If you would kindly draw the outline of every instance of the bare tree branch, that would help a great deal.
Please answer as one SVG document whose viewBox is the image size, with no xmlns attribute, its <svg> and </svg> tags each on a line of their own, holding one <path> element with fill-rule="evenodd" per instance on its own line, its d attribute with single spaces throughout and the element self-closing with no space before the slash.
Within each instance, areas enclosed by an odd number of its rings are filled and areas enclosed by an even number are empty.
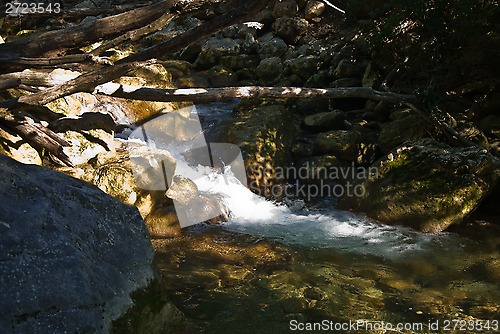
<svg viewBox="0 0 500 334">
<path fill-rule="evenodd" d="M 161 89 L 146 87 L 138 87 L 109 83 L 96 88 L 95 93 L 116 97 L 128 99 L 167 102 L 181 101 L 204 102 L 211 101 L 228 100 L 236 98 L 363 98 L 394 103 L 399 103 L 413 101 L 417 100 L 414 95 L 399 94 L 379 91 L 370 88 L 360 87 L 338 88 L 312 88 L 290 87 L 264 87 L 256 86 L 234 87 L 210 88 L 172 89 Z"/>
<path fill-rule="evenodd" d="M 121 35 L 127 31 L 140 28 L 155 20 L 161 16 L 181 0 L 165 0 L 149 6 L 137 8 L 123 13 L 98 19 L 94 21 L 82 23 L 76 26 L 32 35 L 24 39 L 17 40 L 10 43 L 0 44 L 0 60 L 5 63 L 10 60 L 22 57 L 38 57 L 50 51 L 59 50 L 70 48 L 82 47 L 101 40 Z"/>
</svg>

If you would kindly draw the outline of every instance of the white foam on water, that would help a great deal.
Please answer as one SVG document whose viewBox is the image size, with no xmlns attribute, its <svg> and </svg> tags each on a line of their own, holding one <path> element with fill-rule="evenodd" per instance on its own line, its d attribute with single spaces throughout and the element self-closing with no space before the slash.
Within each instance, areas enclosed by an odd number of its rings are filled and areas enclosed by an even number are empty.
<svg viewBox="0 0 500 334">
<path fill-rule="evenodd" d="M 286 244 L 312 248 L 328 248 L 363 254 L 375 255 L 393 259 L 404 258 L 410 253 L 414 255 L 446 248 L 455 243 L 449 242 L 442 243 L 443 236 L 424 234 L 405 228 L 377 224 L 361 216 L 335 209 L 311 210 L 295 203 L 290 206 L 274 203 L 253 193 L 238 181 L 228 166 L 219 171 L 208 166 L 190 166 L 182 154 L 190 148 L 182 145 L 184 147 L 155 147 L 167 150 L 177 159 L 177 165 L 175 173 L 189 178 L 195 182 L 199 190 L 216 194 L 230 211 L 230 220 L 222 224 L 224 228 L 235 232 L 246 233 L 282 242 Z M 155 145 L 151 141 L 148 146 Z"/>
</svg>

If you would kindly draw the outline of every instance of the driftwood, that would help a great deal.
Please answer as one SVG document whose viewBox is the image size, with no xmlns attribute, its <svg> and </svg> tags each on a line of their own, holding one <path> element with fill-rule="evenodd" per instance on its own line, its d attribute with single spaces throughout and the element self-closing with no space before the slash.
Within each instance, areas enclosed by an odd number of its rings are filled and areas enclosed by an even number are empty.
<svg viewBox="0 0 500 334">
<path fill-rule="evenodd" d="M 192 29 L 181 35 L 157 44 L 138 53 L 134 54 L 122 59 L 116 63 L 121 63 L 141 61 L 154 58 L 160 58 L 182 49 L 187 46 L 202 40 L 227 27 L 245 20 L 256 14 L 267 5 L 265 1 L 253 0 L 248 0 L 241 6 L 235 8 L 226 13 L 219 16 L 197 27 Z"/>
<path fill-rule="evenodd" d="M 17 100 L 20 102 L 33 105 L 44 105 L 57 99 L 78 92 L 92 92 L 96 86 L 110 81 L 126 74 L 135 67 L 139 66 L 142 64 L 129 63 L 124 65 L 111 66 L 101 71 L 95 71 L 81 75 L 74 79 L 70 80 L 64 84 L 52 87 L 31 95 L 22 96 Z"/>
<path fill-rule="evenodd" d="M 13 88 L 17 87 L 22 84 L 21 80 L 18 78 L 13 77 L 11 78 L 0 78 L 0 91 L 3 90 L 10 89 L 8 88 Z"/>
<path fill-rule="evenodd" d="M 413 95 L 399 94 L 379 91 L 369 88 L 361 87 L 337 88 L 313 88 L 291 87 L 266 87 L 254 86 L 210 88 L 170 89 L 160 89 L 145 87 L 138 87 L 109 83 L 96 88 L 95 93 L 121 98 L 139 100 L 166 102 L 186 101 L 197 102 L 204 102 L 226 100 L 237 98 L 362 98 L 393 103 L 399 103 L 415 101 L 416 97 Z"/>
<path fill-rule="evenodd" d="M 0 90 L 9 88 L 13 87 L 8 87 L 4 88 L 1 86 L 1 82 L 5 81 L 14 80 L 19 81 L 19 84 L 22 84 L 30 86 L 49 87 L 62 84 L 80 75 L 78 72 L 73 72 L 76 74 L 73 76 L 67 74 L 63 76 L 55 73 L 50 73 L 38 71 L 26 70 L 21 72 L 14 72 L 0 75 L 0 86 Z"/>
<path fill-rule="evenodd" d="M 72 163 L 68 156 L 64 153 L 63 148 L 71 145 L 68 142 L 52 131 L 34 120 L 30 115 L 19 111 L 14 118 L 10 116 L 0 121 L 3 125 L 8 127 L 17 133 L 34 148 L 40 150 L 45 149 L 55 157 L 59 159 L 68 166 L 72 166 Z"/>
<path fill-rule="evenodd" d="M 249 0 L 242 5 L 184 34 L 139 53 L 121 60 L 118 64 L 112 65 L 107 58 L 98 56 L 120 43 L 130 40 L 134 41 L 162 28 L 175 17 L 179 17 L 211 3 L 205 0 L 164 0 L 155 4 L 137 7 L 122 13 L 102 18 L 67 28 L 46 32 L 33 34 L 5 44 L 0 44 L 0 73 L 7 73 L 0 76 L 0 90 L 16 88 L 32 92 L 32 94 L 0 102 L 0 123 L 16 132 L 35 148 L 43 148 L 67 165 L 72 165 L 62 148 L 69 144 L 51 130 L 42 125 L 37 119 L 47 114 L 44 105 L 59 98 L 78 92 L 93 92 L 96 86 L 103 84 L 125 75 L 133 68 L 149 64 L 149 60 L 181 49 L 203 39 L 228 26 L 240 22 L 258 12 L 267 3 L 256 0 Z M 15 72 L 28 68 L 53 68 L 61 65 L 72 70 L 75 66 L 86 71 L 76 78 L 59 76 L 42 72 Z M 89 53 L 77 54 L 66 54 L 66 50 L 74 50 L 102 40 L 109 40 Z M 90 11 L 74 10 L 58 17 L 70 16 L 77 17 Z M 99 14 L 112 12 L 117 8 L 103 10 Z M 62 117 L 54 114 L 47 117 Z M 40 91 L 39 87 L 50 87 Z"/>
<path fill-rule="evenodd" d="M 51 53 L 69 48 L 76 48 L 86 46 L 103 39 L 113 38 L 122 35 L 128 31 L 140 28 L 146 26 L 160 17 L 181 0 L 165 0 L 158 3 L 148 6 L 137 8 L 126 12 L 84 23 L 68 28 L 36 34 L 31 36 L 8 43 L 0 44 L 0 59 L 3 70 L 8 69 L 11 63 L 22 57 L 38 57 L 47 53 Z"/>
</svg>

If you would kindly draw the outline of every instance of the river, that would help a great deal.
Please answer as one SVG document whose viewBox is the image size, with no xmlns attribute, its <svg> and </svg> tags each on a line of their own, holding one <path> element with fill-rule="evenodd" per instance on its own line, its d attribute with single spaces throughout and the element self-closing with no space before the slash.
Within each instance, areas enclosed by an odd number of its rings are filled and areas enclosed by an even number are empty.
<svg viewBox="0 0 500 334">
<path fill-rule="evenodd" d="M 308 203 L 298 200 L 281 203 L 271 202 L 251 192 L 235 179 L 221 171 L 205 171 L 204 177 L 196 179 L 197 186 L 221 195 L 232 214 L 229 221 L 216 225 L 198 225 L 187 227 L 182 237 L 153 241 L 156 251 L 156 262 L 162 275 L 168 296 L 190 320 L 196 330 L 205 333 L 284 333 L 312 329 L 308 332 L 389 333 L 492 333 L 499 329 L 500 312 L 499 265 L 499 234 L 486 232 L 472 237 L 459 233 L 422 234 L 405 228 L 379 225 L 362 216 L 334 209 L 334 199 L 328 198 Z M 216 135 L 223 122 L 230 121 L 232 104 L 217 103 L 197 107 L 208 140 Z"/>
</svg>

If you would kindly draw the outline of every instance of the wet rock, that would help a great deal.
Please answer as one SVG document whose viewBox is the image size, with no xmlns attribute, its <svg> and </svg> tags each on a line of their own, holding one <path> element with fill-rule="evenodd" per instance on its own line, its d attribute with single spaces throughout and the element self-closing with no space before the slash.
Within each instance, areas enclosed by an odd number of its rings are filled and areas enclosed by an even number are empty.
<svg viewBox="0 0 500 334">
<path fill-rule="evenodd" d="M 314 144 L 314 151 L 318 154 L 322 154 L 331 153 L 346 161 L 356 161 L 360 154 L 360 149 L 362 141 L 362 137 L 360 133 L 356 131 L 346 130 L 334 130 L 318 135 Z"/>
<path fill-rule="evenodd" d="M 152 266 L 153 252 L 147 231 L 137 209 L 123 204 L 104 193 L 94 186 L 66 175 L 37 166 L 21 164 L 0 154 L 0 199 L 2 203 L 0 210 L 0 293 L 3 297 L 0 303 L 0 321 L 3 331 L 22 333 L 69 332 L 76 333 L 107 333 L 112 321 L 122 315 L 132 304 L 131 293 L 147 285 L 153 276 Z"/>
<path fill-rule="evenodd" d="M 179 202 L 180 204 L 185 205 L 189 204 L 194 199 L 199 196 L 199 192 L 198 188 L 194 182 L 188 178 L 176 175 L 173 179 L 173 181 L 166 194 L 168 197 L 173 199 Z"/>
<path fill-rule="evenodd" d="M 286 43 L 290 44 L 294 44 L 298 42 L 302 36 L 306 33 L 308 28 L 308 24 L 307 20 L 300 18 L 291 18 L 286 16 L 278 18 L 272 25 L 273 32 L 276 36 L 281 37 Z"/>
<path fill-rule="evenodd" d="M 410 116 L 384 124 L 380 133 L 378 142 L 382 149 L 386 152 L 403 143 L 409 140 L 417 140 L 426 136 L 429 129 L 428 124 L 418 116 L 414 115 L 410 115 Z"/>
<path fill-rule="evenodd" d="M 277 77 L 280 76 L 283 70 L 283 64 L 280 57 L 272 57 L 268 58 L 262 60 L 256 70 L 257 74 L 261 80 L 265 83 L 271 83 L 276 80 Z"/>
<path fill-rule="evenodd" d="M 374 166 L 378 168 L 378 175 L 373 175 L 367 180 L 360 182 L 366 191 L 364 196 L 358 197 L 342 197 L 339 202 L 340 208 L 364 212 L 370 217 L 382 223 L 403 225 L 411 227 L 423 232 L 436 232 L 444 230 L 453 224 L 459 223 L 474 210 L 490 192 L 498 181 L 500 174 L 500 160 L 485 151 L 475 147 L 461 148 L 452 148 L 435 142 L 429 139 L 425 139 L 398 148 L 394 150 Z"/>
<path fill-rule="evenodd" d="M 320 184 L 323 182 L 336 182 L 347 181 L 339 178 L 340 173 L 336 173 L 341 169 L 351 166 L 334 155 L 330 155 L 315 156 L 301 160 L 300 167 L 302 172 L 299 176 L 301 183 Z"/>
<path fill-rule="evenodd" d="M 147 225 L 151 238 L 165 238 L 177 236 L 181 234 L 181 227 L 176 212 L 175 207 L 171 206 L 164 206 L 158 208 L 149 214 L 145 219 L 146 227 Z"/>
<path fill-rule="evenodd" d="M 346 118 L 344 113 L 338 110 L 337 111 L 325 112 L 320 113 L 308 116 L 304 119 L 303 123 L 305 128 L 311 131 L 318 132 L 322 132 L 332 130 L 339 130 L 344 129 L 345 125 L 344 122 Z"/>
<path fill-rule="evenodd" d="M 179 175 L 175 175 L 171 184 L 165 195 L 176 201 L 175 206 L 177 215 L 181 226 L 186 223 L 194 224 L 205 221 L 212 223 L 216 223 L 222 221 L 227 221 L 230 213 L 223 203 L 222 198 L 207 192 L 200 191 L 194 182 L 188 178 Z"/>
<path fill-rule="evenodd" d="M 298 6 L 296 2 L 292 0 L 285 0 L 287 1 L 282 1 L 276 2 L 273 8 L 272 14 L 275 19 L 276 19 L 280 18 L 284 16 L 293 17 L 298 13 Z"/>
<path fill-rule="evenodd" d="M 258 39 L 259 46 L 259 50 L 258 52 L 261 59 L 264 59 L 274 57 L 280 57 L 284 55 L 288 48 L 287 44 L 279 37 L 275 37 L 272 33 L 269 33 Z"/>
<path fill-rule="evenodd" d="M 305 18 L 309 20 L 313 20 L 314 21 L 319 22 L 322 15 L 326 7 L 324 2 L 313 0 L 309 0 L 306 5 L 305 10 Z"/>
</svg>

